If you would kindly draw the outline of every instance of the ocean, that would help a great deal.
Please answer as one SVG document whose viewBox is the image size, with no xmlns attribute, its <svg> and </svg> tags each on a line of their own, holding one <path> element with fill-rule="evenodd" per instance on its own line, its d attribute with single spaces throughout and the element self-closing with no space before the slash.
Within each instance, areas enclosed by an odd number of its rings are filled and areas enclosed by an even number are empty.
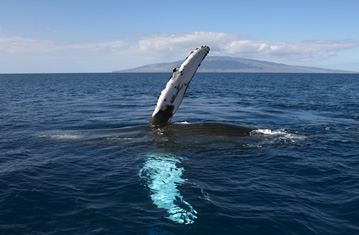
<svg viewBox="0 0 359 235">
<path fill-rule="evenodd" d="M 155 133 L 147 126 L 158 97 L 171 75 L 166 73 L 94 73 L 87 74 L 0 74 L 0 234 L 359 234 L 359 74 L 295 74 L 197 73 L 191 82 L 181 106 L 172 119 L 172 123 L 218 122 L 256 128 L 257 132 L 247 137 L 200 137 Z"/>
</svg>

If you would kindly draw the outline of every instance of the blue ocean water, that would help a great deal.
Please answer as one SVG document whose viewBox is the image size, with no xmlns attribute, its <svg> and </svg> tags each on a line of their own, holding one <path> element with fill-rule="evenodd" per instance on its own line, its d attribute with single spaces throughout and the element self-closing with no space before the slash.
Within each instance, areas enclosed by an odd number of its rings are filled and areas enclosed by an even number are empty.
<svg viewBox="0 0 359 235">
<path fill-rule="evenodd" d="M 257 128 L 259 134 L 247 137 L 199 137 L 162 135 L 149 130 L 148 121 L 155 106 L 158 93 L 163 89 L 171 74 L 42 74 L 0 75 L 0 234 L 7 234 L 216 234 L 359 234 L 359 74 L 269 74 L 201 73 L 196 74 L 178 111 L 171 121 L 180 123 L 221 122 Z"/>
</svg>

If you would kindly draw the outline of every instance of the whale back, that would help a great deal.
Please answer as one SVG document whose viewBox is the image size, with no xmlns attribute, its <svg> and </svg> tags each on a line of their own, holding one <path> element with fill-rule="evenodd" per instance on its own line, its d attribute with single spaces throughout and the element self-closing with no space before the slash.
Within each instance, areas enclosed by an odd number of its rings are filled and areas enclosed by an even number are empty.
<svg viewBox="0 0 359 235">
<path fill-rule="evenodd" d="M 206 136 L 227 137 L 231 137 L 250 136 L 252 131 L 255 129 L 230 124 L 220 123 L 195 123 L 193 124 L 172 124 L 167 127 L 170 132 L 172 131 L 178 133 L 191 136 Z"/>
</svg>

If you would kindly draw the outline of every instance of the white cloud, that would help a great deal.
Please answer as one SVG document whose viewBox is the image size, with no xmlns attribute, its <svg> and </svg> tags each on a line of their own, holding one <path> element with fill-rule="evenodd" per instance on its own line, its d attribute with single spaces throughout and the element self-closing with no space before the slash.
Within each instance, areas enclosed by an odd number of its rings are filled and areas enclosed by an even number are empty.
<svg viewBox="0 0 359 235">
<path fill-rule="evenodd" d="M 178 53 L 182 54 L 183 52 L 188 53 L 188 51 L 193 50 L 197 46 L 203 45 L 207 45 L 211 46 L 212 50 L 217 50 L 221 47 L 228 43 L 237 38 L 237 36 L 232 34 L 219 33 L 209 32 L 192 32 L 194 33 L 180 34 L 175 34 L 169 35 L 165 34 L 149 36 L 149 37 L 141 39 L 137 45 L 133 45 L 133 50 L 148 55 L 164 56 L 168 56 L 169 54 Z"/>
<path fill-rule="evenodd" d="M 333 56 L 339 51 L 354 48 L 359 46 L 359 41 L 352 41 L 346 40 L 342 41 L 328 40 L 317 40 L 287 43 L 271 42 L 271 43 L 251 41 L 245 40 L 238 40 L 230 43 L 223 48 L 223 53 L 226 54 L 233 55 L 250 58 L 259 58 L 273 60 L 278 61 L 282 60 L 285 61 L 289 60 L 306 61 L 314 61 L 324 59 L 328 57 Z"/>
<path fill-rule="evenodd" d="M 153 35 L 139 40 L 138 44 L 133 44 L 129 46 L 128 51 L 123 51 L 124 54 L 130 54 L 155 58 L 158 59 L 165 59 L 174 55 L 181 55 L 186 54 L 196 46 L 207 45 L 211 46 L 211 55 L 225 55 L 248 58 L 265 59 L 275 61 L 286 61 L 290 60 L 303 61 L 315 61 L 325 59 L 328 57 L 336 55 L 336 52 L 357 47 L 359 47 L 359 41 L 347 40 L 316 40 L 296 42 L 266 42 L 241 39 L 239 35 L 213 32 L 194 32 L 183 34 L 167 34 Z"/>
<path fill-rule="evenodd" d="M 171 34 L 157 34 L 144 37 L 135 42 L 130 43 L 122 40 L 97 42 L 75 43 L 60 43 L 55 41 L 16 36 L 9 36 L 0 33 L 0 59 L 5 60 L 7 55 L 16 56 L 20 57 L 26 55 L 27 59 L 32 56 L 43 57 L 50 55 L 54 57 L 70 58 L 73 60 L 80 57 L 95 58 L 99 61 L 104 61 L 104 58 L 117 58 L 117 60 L 113 59 L 113 64 L 120 60 L 129 65 L 142 65 L 143 61 L 150 62 L 163 62 L 175 59 L 181 59 L 197 46 L 203 45 L 207 45 L 211 47 L 211 55 L 224 55 L 265 60 L 279 62 L 285 62 L 298 63 L 310 61 L 323 61 L 329 57 L 333 57 L 340 51 L 351 49 L 359 47 L 359 41 L 349 40 L 316 40 L 296 42 L 273 42 L 257 41 L 245 39 L 236 34 L 232 34 L 212 32 L 191 32 L 193 33 Z"/>
<path fill-rule="evenodd" d="M 241 39 L 238 35 L 221 33 L 207 32 L 192 32 L 194 33 L 171 35 L 156 35 L 145 38 L 139 41 L 138 45 L 132 45 L 132 51 L 135 53 L 140 53 L 144 56 L 148 55 L 165 58 L 175 54 L 187 53 L 196 46 L 203 45 L 210 45 L 212 55 L 226 55 L 238 57 L 262 59 L 277 61 L 286 61 L 290 60 L 305 61 L 315 61 L 325 59 L 328 57 L 336 55 L 336 52 L 357 47 L 359 47 L 359 41 L 347 40 L 316 40 L 296 42 L 266 42 Z"/>
<path fill-rule="evenodd" d="M 12 36 L 0 35 L 0 52 L 12 54 L 16 54 L 29 53 L 36 51 L 38 51 L 47 52 L 55 49 L 57 45 L 53 42 L 48 40 L 42 40 L 29 38 L 25 38 L 17 36 Z"/>
<path fill-rule="evenodd" d="M 15 36 L 0 35 L 0 52 L 4 53 L 13 54 L 31 54 L 46 53 L 60 51 L 77 49 L 87 51 L 114 51 L 128 48 L 128 44 L 126 42 L 122 41 L 100 42 L 96 43 L 71 43 L 63 44 L 48 40 L 28 38 L 23 37 Z"/>
</svg>

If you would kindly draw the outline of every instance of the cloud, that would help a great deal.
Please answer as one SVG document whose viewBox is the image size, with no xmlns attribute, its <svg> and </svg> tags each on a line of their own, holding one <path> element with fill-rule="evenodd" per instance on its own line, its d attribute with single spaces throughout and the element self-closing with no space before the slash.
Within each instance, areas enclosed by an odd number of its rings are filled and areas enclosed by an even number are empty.
<svg viewBox="0 0 359 235">
<path fill-rule="evenodd" d="M 344 41 L 332 40 L 316 40 L 297 42 L 262 42 L 243 40 L 239 40 L 228 43 L 223 49 L 223 54 L 234 55 L 240 55 L 241 57 L 266 59 L 278 61 L 282 60 L 285 61 L 289 60 L 306 61 L 315 61 L 324 59 L 335 55 L 339 51 L 354 48 L 359 46 L 359 41 L 343 40 Z"/>
<path fill-rule="evenodd" d="M 223 55 L 248 58 L 263 59 L 274 61 L 286 61 L 290 60 L 303 61 L 315 61 L 322 60 L 335 55 L 340 51 L 359 47 L 359 41 L 349 40 L 312 40 L 297 42 L 267 42 L 242 39 L 239 35 L 213 32 L 193 32 L 184 34 L 167 34 L 153 35 L 139 40 L 138 44 L 134 44 L 129 46 L 130 52 L 140 56 L 149 56 L 155 58 L 167 58 L 177 54 L 178 55 L 186 54 L 196 46 L 207 45 L 211 46 L 211 55 Z"/>
<path fill-rule="evenodd" d="M 69 50 L 79 50 L 97 52 L 111 51 L 115 51 L 128 48 L 128 44 L 126 42 L 118 40 L 118 41 L 105 42 L 91 43 L 68 43 L 64 44 L 58 43 L 54 41 L 49 40 L 37 39 L 15 36 L 0 35 L 0 52 L 4 53 L 13 54 L 40 54 L 53 52 L 57 52 Z"/>
<path fill-rule="evenodd" d="M 56 44 L 54 42 L 47 40 L 42 40 L 29 38 L 25 38 L 17 36 L 12 36 L 0 35 L 0 52 L 5 53 L 13 54 L 17 54 L 30 53 L 36 51 L 41 51 L 46 52 L 54 50 L 56 48 Z"/>
<path fill-rule="evenodd" d="M 14 36 L 0 35 L 0 54 L 41 54 L 65 52 L 70 56 L 74 50 L 86 53 L 94 53 L 100 55 L 113 55 L 134 57 L 141 58 L 145 57 L 149 59 L 158 60 L 164 60 L 176 57 L 181 58 L 195 47 L 202 45 L 210 45 L 212 55 L 225 55 L 239 57 L 261 59 L 273 61 L 316 61 L 325 59 L 334 56 L 340 51 L 354 48 L 359 46 L 359 41 L 349 40 L 312 40 L 297 42 L 267 42 L 242 39 L 238 34 L 232 34 L 212 32 L 191 32 L 193 33 L 171 34 L 160 34 L 152 35 L 141 38 L 136 43 L 129 43 L 121 40 L 100 42 L 72 43 L 59 43 L 54 41 Z"/>
<path fill-rule="evenodd" d="M 207 45 L 211 46 L 212 50 L 218 50 L 225 45 L 236 39 L 237 37 L 236 35 L 230 34 L 210 32 L 192 32 L 194 33 L 178 34 L 173 34 L 169 35 L 165 34 L 157 35 L 153 35 L 139 40 L 138 45 L 133 45 L 132 49 L 138 53 L 146 54 L 145 55 L 168 56 L 169 54 L 187 52 L 194 49 L 194 47 L 202 45 Z"/>
</svg>

